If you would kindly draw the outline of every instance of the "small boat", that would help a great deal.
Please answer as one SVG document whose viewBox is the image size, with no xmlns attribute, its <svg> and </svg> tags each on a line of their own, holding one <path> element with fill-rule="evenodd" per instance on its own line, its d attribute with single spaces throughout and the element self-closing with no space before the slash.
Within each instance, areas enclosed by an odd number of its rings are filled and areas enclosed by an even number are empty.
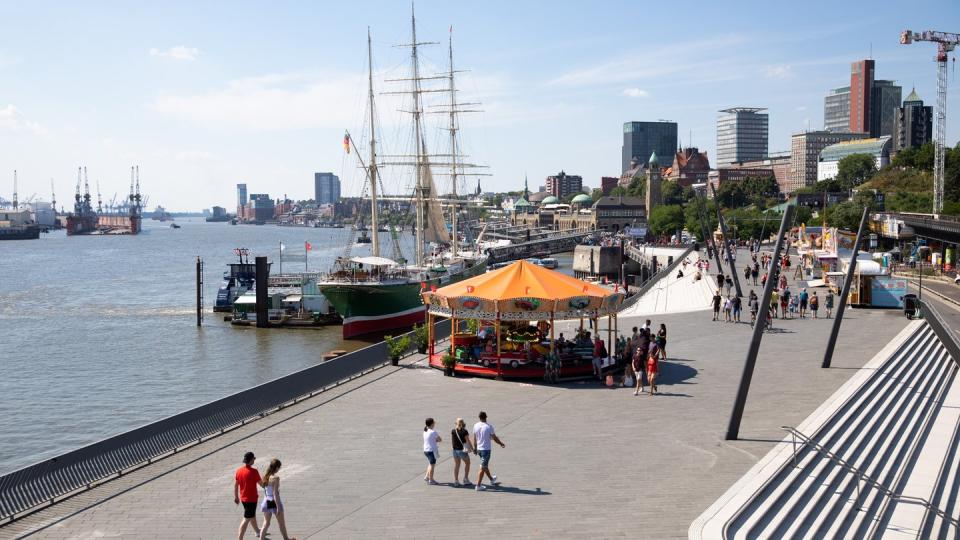
<svg viewBox="0 0 960 540">
<path fill-rule="evenodd" d="M 559 265 L 557 259 L 551 257 L 548 257 L 540 259 L 540 266 L 550 269 L 556 269 Z"/>
<path fill-rule="evenodd" d="M 361 229 L 361 235 L 356 239 L 356 243 L 361 244 L 369 244 L 373 241 L 368 234 L 366 228 Z"/>
<path fill-rule="evenodd" d="M 180 225 L 175 223 L 171 223 L 170 226 L 170 228 L 175 229 L 180 229 L 181 227 Z"/>
</svg>

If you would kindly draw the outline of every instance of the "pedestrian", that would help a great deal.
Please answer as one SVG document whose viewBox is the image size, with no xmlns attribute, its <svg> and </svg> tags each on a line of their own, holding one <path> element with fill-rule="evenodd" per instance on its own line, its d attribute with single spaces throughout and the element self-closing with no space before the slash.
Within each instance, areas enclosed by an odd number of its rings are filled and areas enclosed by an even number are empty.
<svg viewBox="0 0 960 540">
<path fill-rule="evenodd" d="M 479 420 L 473 427 L 473 436 L 472 443 L 475 453 L 479 455 L 481 460 L 480 469 L 477 482 L 475 488 L 478 492 L 487 489 L 483 484 L 483 478 L 485 474 L 489 478 L 491 485 L 498 486 L 500 483 L 497 476 L 492 474 L 489 467 L 489 462 L 491 457 L 492 445 L 491 440 L 501 446 L 501 448 L 505 448 L 505 444 L 498 438 L 492 425 L 487 423 L 487 415 L 483 410 L 479 414 Z"/>
<path fill-rule="evenodd" d="M 752 289 L 749 294 L 748 301 L 748 305 L 750 310 L 751 316 L 751 326 L 755 324 L 757 315 L 759 308 L 759 300 L 755 292 Z"/>
<path fill-rule="evenodd" d="M 733 296 L 733 310 L 734 322 L 739 323 L 741 318 L 742 302 L 741 298 L 737 296 Z"/>
<path fill-rule="evenodd" d="M 770 303 L 770 307 L 769 311 L 772 313 L 771 318 L 778 318 L 779 296 L 777 290 L 773 290 L 771 293 Z"/>
<path fill-rule="evenodd" d="M 606 355 L 606 350 L 605 345 L 598 333 L 594 340 L 593 361 L 593 370 L 598 379 L 602 381 L 602 360 Z"/>
<path fill-rule="evenodd" d="M 790 295 L 789 308 L 790 313 L 793 314 L 799 312 L 799 306 L 798 295 Z"/>
<path fill-rule="evenodd" d="M 655 343 L 651 345 L 647 362 L 647 373 L 648 383 L 650 386 L 650 396 L 656 394 L 657 387 L 656 384 L 656 377 L 658 372 L 659 360 L 658 348 Z"/>
<path fill-rule="evenodd" d="M 635 397 L 644 390 L 643 380 L 645 373 L 645 364 L 647 351 L 647 347 L 642 347 L 638 346 L 635 351 L 632 359 L 631 366 L 636 380 Z"/>
<path fill-rule="evenodd" d="M 826 313 L 826 317 L 827 319 L 831 318 L 833 308 L 834 304 L 834 299 L 833 295 L 832 290 L 828 288 L 827 292 L 826 292 L 824 301 Z"/>
<path fill-rule="evenodd" d="M 660 357 L 666 360 L 667 358 L 665 349 L 667 341 L 667 331 L 665 323 L 661 323 L 660 327 L 657 333 L 656 340 L 656 344 L 660 352 Z"/>
<path fill-rule="evenodd" d="M 713 321 L 717 321 L 720 312 L 721 304 L 722 297 L 718 288 L 712 298 L 713 312 Z"/>
<path fill-rule="evenodd" d="M 784 290 L 787 286 L 787 280 L 786 275 L 785 273 L 781 273 L 779 279 L 779 288 Z"/>
<path fill-rule="evenodd" d="M 271 518 L 275 515 L 283 540 L 297 540 L 288 536 L 285 522 L 283 505 L 280 495 L 280 477 L 277 475 L 282 465 L 279 459 L 274 458 L 271 461 L 260 485 L 264 488 L 264 499 L 260 506 L 264 516 L 263 526 L 259 534 L 259 539 L 264 540 L 271 522 Z"/>
<path fill-rule="evenodd" d="M 435 422 L 433 418 L 427 418 L 425 421 L 425 426 L 423 430 L 423 451 L 428 463 L 424 479 L 429 485 L 438 485 L 434 478 L 434 470 L 438 455 L 438 444 L 442 439 L 434 429 Z"/>
<path fill-rule="evenodd" d="M 754 268 L 751 269 L 751 275 L 752 281 L 754 286 L 758 285 L 757 281 L 759 274 L 759 269 L 755 263 Z"/>
<path fill-rule="evenodd" d="M 749 266 L 745 266 L 744 269 L 744 277 L 745 281 L 749 281 L 751 274 L 751 269 Z"/>
<path fill-rule="evenodd" d="M 732 284 L 732 280 L 728 277 L 725 277 L 723 287 L 724 295 L 728 297 L 731 293 Z"/>
<path fill-rule="evenodd" d="M 717 275 L 717 286 L 722 289 L 724 285 L 724 281 L 725 279 L 723 274 L 722 273 Z"/>
<path fill-rule="evenodd" d="M 761 286 L 765 286 L 768 278 L 768 275 L 765 271 L 761 279 Z"/>
<path fill-rule="evenodd" d="M 258 484 L 262 481 L 258 470 L 253 467 L 255 460 L 255 453 L 247 451 L 243 458 L 243 465 L 237 469 L 235 473 L 234 496 L 235 505 L 243 505 L 243 517 L 238 532 L 238 539 L 242 540 L 248 526 L 252 526 L 255 533 L 258 537 L 261 532 L 256 522 L 256 516 L 257 502 L 259 497 Z"/>
<path fill-rule="evenodd" d="M 809 305 L 814 319 L 817 319 L 818 317 L 819 299 L 816 291 L 815 290 L 809 300 Z"/>
<path fill-rule="evenodd" d="M 724 312 L 724 322 L 731 322 L 731 311 L 732 307 L 731 300 L 728 295 L 724 300 L 723 310 Z"/>
<path fill-rule="evenodd" d="M 455 425 L 451 432 L 451 437 L 454 461 L 454 487 L 467 486 L 473 485 L 469 479 L 470 465 L 471 465 L 469 455 L 472 449 L 470 445 L 470 438 L 469 433 L 465 426 L 465 421 L 461 418 L 457 418 Z M 461 462 L 463 462 L 464 466 L 463 481 L 461 485 L 459 473 Z"/>
<path fill-rule="evenodd" d="M 798 296 L 799 296 L 799 312 L 800 318 L 805 318 L 806 311 L 808 306 L 809 296 L 806 288 L 803 288 Z"/>
<path fill-rule="evenodd" d="M 784 287 L 780 293 L 780 308 L 784 319 L 789 319 L 790 293 L 788 289 Z"/>
</svg>

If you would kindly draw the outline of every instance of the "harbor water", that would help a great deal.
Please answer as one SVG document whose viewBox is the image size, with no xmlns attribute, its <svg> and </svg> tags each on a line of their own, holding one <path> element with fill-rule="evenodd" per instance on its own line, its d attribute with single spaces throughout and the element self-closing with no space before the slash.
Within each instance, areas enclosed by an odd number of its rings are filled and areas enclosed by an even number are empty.
<svg viewBox="0 0 960 540">
<path fill-rule="evenodd" d="M 178 219 L 179 230 L 157 221 L 145 220 L 143 233 L 137 236 L 84 236 L 67 238 L 64 231 L 51 232 L 36 240 L 0 242 L 0 411 L 0 475 L 5 473 L 318 363 L 324 353 L 334 349 L 355 349 L 369 344 L 362 341 L 343 342 L 339 325 L 316 329 L 263 329 L 234 327 L 210 310 L 227 263 L 237 261 L 233 248 L 249 247 L 251 263 L 255 255 L 269 255 L 276 274 L 280 241 L 285 245 L 283 272 L 298 272 L 304 270 L 304 241 L 313 245 L 306 263 L 310 270 L 327 270 L 349 241 L 351 230 L 205 223 L 201 218 Z M 195 256 L 201 256 L 205 263 L 205 303 L 203 328 L 195 327 Z M 369 254 L 370 245 L 354 245 L 353 255 Z M 385 254 L 389 256 L 390 234 L 380 233 Z"/>
</svg>

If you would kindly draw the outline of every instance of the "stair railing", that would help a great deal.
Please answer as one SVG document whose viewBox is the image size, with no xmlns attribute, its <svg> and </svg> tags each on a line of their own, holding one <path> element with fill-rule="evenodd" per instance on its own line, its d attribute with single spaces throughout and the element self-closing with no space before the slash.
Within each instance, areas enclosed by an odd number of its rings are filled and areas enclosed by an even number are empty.
<svg viewBox="0 0 960 540">
<path fill-rule="evenodd" d="M 919 497 L 904 495 L 897 493 L 833 453 L 808 436 L 790 426 L 781 426 L 781 428 L 791 434 L 793 446 L 793 459 L 794 467 L 798 468 L 798 438 L 813 449 L 849 473 L 857 477 L 856 487 L 857 495 L 854 502 L 858 510 L 863 510 L 860 504 L 861 494 L 860 484 L 865 483 L 872 486 L 885 496 L 894 501 L 921 505 L 955 527 L 960 531 L 960 522 L 941 509 L 935 506 L 926 499 Z"/>
</svg>

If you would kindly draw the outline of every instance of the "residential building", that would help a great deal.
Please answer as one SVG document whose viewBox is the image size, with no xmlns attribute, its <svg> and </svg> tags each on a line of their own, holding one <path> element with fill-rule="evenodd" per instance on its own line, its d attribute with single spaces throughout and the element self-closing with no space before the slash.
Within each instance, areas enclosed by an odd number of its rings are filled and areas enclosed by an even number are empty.
<svg viewBox="0 0 960 540">
<path fill-rule="evenodd" d="M 790 175 L 791 153 L 787 152 L 782 152 L 775 155 L 771 155 L 764 159 L 739 162 L 734 163 L 726 168 L 740 169 L 763 170 L 765 174 L 761 176 L 773 176 L 778 186 L 780 193 L 788 193 L 790 182 Z"/>
<path fill-rule="evenodd" d="M 625 122 L 623 126 L 622 172 L 629 170 L 631 166 L 631 160 L 637 158 L 641 164 L 646 161 L 652 153 L 657 153 L 662 156 L 670 156 L 678 146 L 678 134 L 676 122 L 664 121 L 651 122 L 643 121 Z"/>
<path fill-rule="evenodd" d="M 275 211 L 275 204 L 268 194 L 251 194 L 249 203 L 253 210 L 252 215 L 253 213 L 252 219 L 259 222 L 269 221 L 274 219 Z"/>
<path fill-rule="evenodd" d="M 767 156 L 768 149 L 769 117 L 764 108 L 738 107 L 718 111 L 722 114 L 717 119 L 717 166 L 721 167 L 734 162 L 748 161 L 762 159 Z"/>
<path fill-rule="evenodd" d="M 707 182 L 716 189 L 725 184 L 732 182 L 736 183 L 751 178 L 766 178 L 775 176 L 774 170 L 770 168 L 749 168 L 727 167 L 710 171 Z M 712 197 L 712 192 L 708 187 L 707 195 Z"/>
<path fill-rule="evenodd" d="M 710 164 L 706 152 L 701 152 L 695 147 L 689 147 L 675 152 L 672 165 L 666 171 L 665 178 L 674 182 L 683 187 L 688 187 L 696 183 L 701 183 L 706 182 L 708 174 L 710 170 Z"/>
<path fill-rule="evenodd" d="M 830 90 L 824 100 L 824 130 L 831 132 L 849 132 L 850 120 L 850 86 Z"/>
<path fill-rule="evenodd" d="M 923 102 L 917 94 L 914 89 L 903 102 L 903 106 L 896 109 L 893 151 L 898 152 L 907 148 L 917 148 L 932 140 L 932 123 L 933 111 L 931 106 L 924 106 Z"/>
<path fill-rule="evenodd" d="M 601 177 L 601 186 L 600 188 L 603 196 L 608 196 L 613 188 L 617 186 L 620 178 L 614 177 Z"/>
<path fill-rule="evenodd" d="M 247 193 L 247 185 L 244 183 L 240 183 L 236 185 L 237 189 L 237 207 L 239 208 L 243 207 L 247 204 L 248 200 Z"/>
<path fill-rule="evenodd" d="M 818 180 L 818 165 L 821 152 L 830 145 L 845 141 L 856 140 L 868 138 L 868 133 L 835 132 L 828 130 L 824 131 L 810 131 L 792 134 L 789 170 L 789 175 L 785 186 L 781 186 L 782 192 L 789 194 L 803 187 L 814 185 Z"/>
<path fill-rule="evenodd" d="M 576 194 L 582 192 L 583 185 L 581 176 L 577 175 L 568 175 L 562 170 L 556 175 L 547 177 L 545 193 L 562 199 L 572 194 Z"/>
<path fill-rule="evenodd" d="M 835 178 L 838 172 L 838 163 L 842 158 L 855 154 L 868 154 L 874 157 L 876 166 L 879 169 L 889 164 L 892 145 L 892 139 L 889 135 L 884 137 L 846 141 L 834 144 L 824 148 L 819 157 L 817 179 L 820 181 Z"/>
<path fill-rule="evenodd" d="M 871 102 L 875 64 L 872 58 L 855 62 L 851 65 L 850 86 L 850 119 L 848 130 L 852 132 L 871 132 Z"/>
<path fill-rule="evenodd" d="M 871 137 L 894 136 L 895 132 L 895 121 L 897 110 L 901 105 L 902 88 L 893 81 L 885 80 L 875 80 L 871 93 L 871 107 L 870 130 Z"/>
<path fill-rule="evenodd" d="M 328 172 L 318 172 L 314 174 L 315 190 L 315 201 L 319 204 L 332 204 L 338 201 L 341 196 L 341 186 L 340 179 L 332 173 Z"/>
</svg>

